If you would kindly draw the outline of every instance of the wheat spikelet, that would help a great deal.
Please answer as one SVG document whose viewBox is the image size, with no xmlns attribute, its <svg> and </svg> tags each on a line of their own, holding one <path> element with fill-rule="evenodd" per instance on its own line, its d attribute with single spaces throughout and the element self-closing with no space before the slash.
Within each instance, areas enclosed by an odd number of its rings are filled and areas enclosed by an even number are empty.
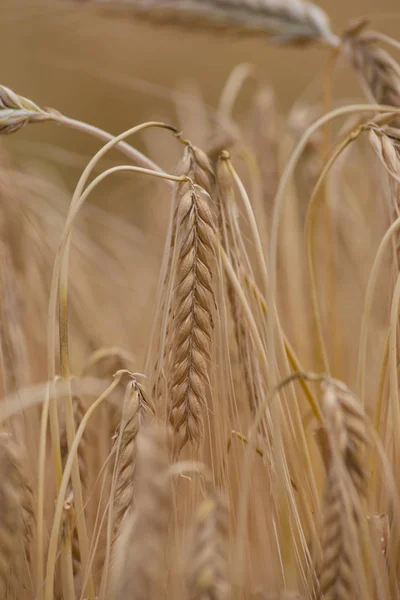
<svg viewBox="0 0 400 600">
<path fill-rule="evenodd" d="M 187 583 L 188 587 L 188 596 L 190 600 L 224 600 L 230 596 L 230 587 L 228 579 L 228 549 L 229 515 L 227 504 L 221 493 L 215 489 L 209 489 L 208 493 L 198 511 L 193 538 L 193 545 L 190 557 L 190 564 Z"/>
<path fill-rule="evenodd" d="M 21 571 L 25 561 L 30 562 L 30 546 L 34 519 L 32 490 L 28 480 L 25 475 L 20 461 L 19 450 L 8 434 L 3 434 L 0 443 L 0 470 L 1 474 L 0 497 L 1 517 L 0 521 L 1 533 L 0 558 L 0 590 L 2 599 L 6 597 L 6 591 L 9 585 L 14 585 L 21 577 Z"/>
<path fill-rule="evenodd" d="M 344 48 L 360 78 L 365 92 L 370 99 L 378 103 L 396 107 L 400 107 L 400 67 L 392 57 L 384 50 L 376 46 L 374 37 L 367 32 L 356 35 L 348 35 L 344 40 Z"/>
<path fill-rule="evenodd" d="M 52 119 L 51 111 L 42 109 L 37 105 L 28 99 L 17 94 L 5 86 L 0 85 L 0 134 L 10 134 L 15 132 L 29 123 L 41 122 Z"/>
<path fill-rule="evenodd" d="M 120 529 L 121 524 L 128 510 L 133 507 L 134 482 L 135 473 L 136 443 L 138 433 L 142 422 L 146 414 L 150 414 L 154 415 L 155 411 L 151 399 L 147 394 L 143 386 L 135 380 L 128 383 L 121 422 L 119 429 L 116 433 L 115 437 L 114 448 L 117 450 L 118 456 L 116 464 L 116 487 L 114 503 L 114 528 L 117 536 Z"/>
<path fill-rule="evenodd" d="M 350 600 L 357 589 L 357 563 L 355 557 L 359 551 L 357 547 L 357 531 L 362 518 L 362 508 L 361 501 L 366 492 L 366 476 L 361 460 L 360 444 L 369 443 L 365 418 L 362 408 L 356 400 L 344 386 L 328 383 L 326 387 L 322 405 L 325 419 L 327 438 L 329 446 L 328 470 L 324 501 L 323 560 L 320 576 L 320 595 L 335 600 Z"/>
<path fill-rule="evenodd" d="M 294 44 L 321 41 L 329 45 L 337 46 L 338 38 L 332 33 L 327 16 L 320 8 L 313 3 L 301 0 L 111 0 L 106 3 L 108 7 L 118 9 L 124 8 L 137 15 L 156 21 L 163 21 L 180 25 L 206 27 L 214 29 L 224 29 L 251 35 L 260 34 L 278 43 Z M 104 0 L 93 1 L 104 5 Z"/>
<path fill-rule="evenodd" d="M 113 589 L 112 598 L 116 600 L 150 600 L 162 597 L 160 585 L 165 544 L 172 505 L 171 488 L 167 477 L 168 457 L 168 444 L 164 433 L 154 422 L 143 425 L 137 437 L 137 463 L 135 509 L 126 519 L 121 536 L 117 539 L 113 577 Z"/>
<path fill-rule="evenodd" d="M 181 193 L 177 210 L 177 263 L 176 286 L 173 309 L 173 337 L 171 355 L 173 361 L 171 365 L 171 399 L 170 420 L 174 430 L 177 450 L 181 450 L 188 441 L 200 442 L 202 430 L 202 410 L 209 381 L 209 366 L 213 321 L 212 316 L 214 297 L 212 286 L 212 274 L 214 219 L 210 206 L 211 200 L 207 192 L 199 186 L 183 183 L 181 189 Z"/>
</svg>

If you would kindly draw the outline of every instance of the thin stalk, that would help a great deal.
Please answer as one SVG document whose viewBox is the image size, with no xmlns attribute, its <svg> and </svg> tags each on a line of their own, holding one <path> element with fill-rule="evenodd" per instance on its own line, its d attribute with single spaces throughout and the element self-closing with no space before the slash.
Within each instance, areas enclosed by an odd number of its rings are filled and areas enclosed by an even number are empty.
<svg viewBox="0 0 400 600">
<path fill-rule="evenodd" d="M 361 403 L 365 403 L 365 381 L 366 361 L 368 337 L 368 327 L 370 322 L 371 316 L 373 296 L 378 274 L 382 261 L 385 250 L 390 246 L 392 236 L 400 230 L 400 216 L 392 224 L 386 232 L 378 248 L 370 274 L 365 297 L 364 309 L 361 322 L 361 326 L 358 361 L 358 374 L 357 378 L 360 392 L 359 394 Z"/>
<path fill-rule="evenodd" d="M 327 351 L 324 340 L 322 321 L 319 306 L 318 295 L 315 274 L 315 265 L 313 249 L 313 240 L 314 224 L 317 211 L 324 196 L 318 196 L 326 177 L 333 165 L 341 154 L 361 133 L 361 127 L 356 130 L 339 143 L 326 163 L 314 187 L 308 209 L 306 218 L 305 233 L 307 262 L 310 280 L 310 287 L 312 303 L 314 322 L 316 330 L 322 368 L 325 372 L 330 373 L 329 361 Z"/>
<path fill-rule="evenodd" d="M 251 230 L 255 246 L 261 277 L 262 275 L 263 289 L 265 295 L 267 293 L 268 285 L 268 276 L 266 263 L 263 249 L 254 213 L 246 190 L 242 182 L 233 166 L 229 156 L 225 157 L 228 169 L 238 188 L 244 204 L 245 209 Z"/>
<path fill-rule="evenodd" d="M 61 483 L 58 494 L 50 537 L 44 594 L 44 600 L 53 600 L 53 593 L 58 540 L 63 514 L 63 507 L 69 482 L 72 472 L 74 462 L 76 462 L 76 455 L 78 447 L 88 422 L 95 411 L 108 397 L 119 384 L 123 373 L 117 373 L 115 379 L 103 393 L 88 409 L 82 419 L 71 446 L 65 466 Z"/>
<path fill-rule="evenodd" d="M 72 224 L 79 209 L 82 192 L 88 178 L 98 162 L 109 150 L 131 134 L 136 133 L 150 127 L 157 127 L 166 128 L 176 133 L 176 129 L 159 122 L 152 122 L 139 125 L 127 131 L 112 139 L 99 150 L 86 167 L 79 181 L 72 199 L 61 242 L 54 265 L 49 307 L 48 351 L 49 371 L 49 380 L 53 379 L 55 372 L 55 341 L 54 330 L 56 314 L 57 288 L 58 284 L 60 352 L 60 359 L 62 376 L 67 380 L 70 375 L 68 344 L 68 297 L 67 290 L 69 253 Z M 83 571 L 89 562 L 89 545 L 83 508 L 83 499 L 78 462 L 72 468 L 72 484 L 76 506 L 78 538 L 81 549 Z M 73 417 L 72 396 L 70 389 L 66 399 L 66 423 L 68 446 L 71 446 L 75 434 Z M 94 587 L 90 572 L 87 581 L 87 594 L 90 598 L 94 598 Z M 58 428 L 57 405 L 53 402 L 50 407 L 50 417 L 52 421 L 57 421 Z M 129 170 L 140 170 L 160 177 L 164 177 L 163 173 L 137 167 L 129 167 Z M 89 192 L 106 176 L 102 173 L 95 181 Z M 53 444 L 56 445 L 58 435 L 54 435 Z M 108 171 L 113 172 L 122 169 L 115 168 Z"/>
<path fill-rule="evenodd" d="M 287 163 L 283 174 L 279 183 L 278 188 L 273 206 L 273 212 L 271 233 L 268 256 L 269 274 L 269 285 L 267 297 L 268 305 L 272 306 L 276 297 L 277 279 L 277 260 L 279 227 L 286 194 L 287 187 L 297 165 L 299 159 L 312 135 L 320 128 L 327 124 L 334 119 L 354 113 L 395 112 L 399 115 L 400 109 L 394 109 L 393 107 L 373 104 L 367 105 L 362 104 L 342 107 L 336 109 L 320 118 L 305 131 L 292 153 Z M 275 316 L 271 310 L 269 317 L 267 345 L 271 359 L 274 355 L 275 341 Z M 274 371 L 274 365 L 272 360 L 271 380 L 273 385 L 276 378 Z"/>
<path fill-rule="evenodd" d="M 111 174 L 122 171 L 128 171 L 148 174 L 163 178 L 168 178 L 177 181 L 182 181 L 182 177 L 169 176 L 164 174 L 139 167 L 122 165 L 111 168 L 97 176 L 88 186 L 71 209 L 64 232 L 65 245 L 61 246 L 55 265 L 61 264 L 59 286 L 59 321 L 60 343 L 60 357 L 62 378 L 67 381 L 68 391 L 66 398 L 66 425 L 68 448 L 72 445 L 75 434 L 71 389 L 69 385 L 70 377 L 68 340 L 68 304 L 67 300 L 68 280 L 68 262 L 69 242 L 74 221 L 80 209 L 90 194 L 102 180 Z M 72 468 L 72 485 L 74 493 L 74 502 L 76 506 L 78 539 L 81 550 L 82 566 L 84 572 L 89 563 L 89 544 L 85 519 L 83 497 L 78 462 L 75 461 Z M 86 594 L 90 597 L 94 596 L 94 590 L 91 576 L 88 574 Z M 66 255 L 66 261 L 61 260 Z M 65 254 L 62 253 L 65 248 Z"/>
</svg>

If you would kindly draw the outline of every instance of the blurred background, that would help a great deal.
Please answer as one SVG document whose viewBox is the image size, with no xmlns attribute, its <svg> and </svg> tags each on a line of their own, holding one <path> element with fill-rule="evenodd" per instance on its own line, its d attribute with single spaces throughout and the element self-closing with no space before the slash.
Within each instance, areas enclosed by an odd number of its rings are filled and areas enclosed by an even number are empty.
<svg viewBox="0 0 400 600">
<path fill-rule="evenodd" d="M 252 40 L 198 32 L 194 33 L 163 27 L 156 28 L 136 19 L 105 16 L 104 9 L 89 0 L 1 0 L 0 18 L 3 25 L 0 38 L 1 82 L 41 104 L 53 106 L 75 117 L 91 121 L 114 132 L 118 132 L 133 123 L 168 112 L 168 92 L 190 81 L 195 83 L 208 103 L 215 104 L 223 84 L 234 65 L 241 62 L 254 62 L 267 82 L 271 83 L 277 92 L 278 99 L 285 110 L 304 91 L 326 62 L 327 52 L 319 47 L 300 49 L 275 48 L 260 39 Z M 400 22 L 399 0 L 320 0 L 319 5 L 329 14 L 334 32 L 341 33 L 350 20 L 362 16 L 370 16 L 373 27 L 395 36 Z M 341 93 L 349 96 L 357 92 L 357 86 L 351 85 L 352 75 L 348 73 L 341 85 Z"/>
<path fill-rule="evenodd" d="M 183 128 L 187 136 L 198 145 L 207 121 L 199 97 L 209 106 L 216 107 L 225 82 L 235 65 L 242 63 L 253 63 L 262 81 L 271 85 L 275 92 L 278 112 L 286 113 L 299 98 L 311 103 L 320 101 L 324 71 L 330 54 L 324 47 L 291 48 L 275 47 L 262 38 L 252 39 L 165 27 L 156 27 L 134 18 L 104 15 L 104 7 L 89 0 L 0 0 L 0 18 L 2 25 L 0 39 L 1 74 L 0 82 L 41 105 L 54 107 L 69 116 L 98 126 L 115 134 L 143 121 L 162 119 Z M 115 329 L 115 308 L 125 296 L 126 323 L 132 319 L 132 297 L 136 307 L 134 324 L 135 346 L 140 332 L 147 340 L 159 267 L 149 268 L 149 260 L 154 259 L 158 266 L 163 250 L 169 208 L 170 191 L 165 184 L 129 174 L 114 176 L 102 184 L 91 198 L 91 203 L 118 217 L 125 216 L 127 231 L 103 215 L 95 220 L 92 212 L 87 215 L 97 236 L 111 253 L 117 245 L 116 265 L 125 272 L 119 277 L 125 287 L 110 286 L 108 299 L 102 302 L 109 307 L 101 312 L 102 330 L 106 319 L 111 333 L 104 336 L 107 342 L 131 348 L 129 328 Z M 49 193 L 52 206 L 63 212 L 57 224 L 51 216 L 56 248 L 74 186 L 91 155 L 99 148 L 99 142 L 86 135 L 47 123 L 22 129 L 15 135 L 2 139 L 1 144 L 23 170 L 39 175 L 54 184 Z M 383 31 L 397 39 L 400 22 L 399 0 L 320 0 L 319 5 L 329 14 L 334 32 L 340 35 L 352 19 L 370 17 L 372 29 Z M 166 170 L 174 170 L 183 148 L 169 133 L 157 130 L 132 141 Z M 353 70 L 343 63 L 335 74 L 333 90 L 335 99 L 348 102 L 361 97 L 359 84 Z M 249 101 L 254 91 L 254 82 L 246 82 L 234 114 L 240 119 L 249 112 Z M 106 267 L 101 278 L 106 288 L 112 269 Z M 35 206 L 34 197 L 27 195 L 26 204 Z M 87 260 L 88 272 L 93 271 L 93 261 Z M 109 160 L 122 160 L 115 153 Z M 359 309 L 353 294 L 351 302 Z M 92 294 L 98 304 L 99 293 Z M 358 171 L 356 181 L 362 179 Z"/>
<path fill-rule="evenodd" d="M 290 48 L 275 47 L 260 38 L 252 40 L 228 35 L 188 31 L 166 27 L 156 27 L 134 18 L 105 15 L 104 7 L 89 0 L 1 0 L 0 18 L 3 25 L 0 38 L 1 73 L 0 82 L 41 105 L 54 107 L 72 117 L 82 119 L 116 134 L 140 121 L 163 118 L 181 127 L 179 119 L 188 107 L 184 99 L 176 110 L 176 93 L 200 93 L 207 104 L 215 107 L 224 84 L 233 67 L 242 62 L 253 63 L 264 81 L 275 89 L 279 111 L 286 112 L 300 96 L 312 101 L 320 98 L 322 74 L 329 54 L 324 47 Z M 69 186 L 78 176 L 76 168 L 82 164 L 73 155 L 87 155 L 99 146 L 87 137 L 49 124 L 24 129 L 4 142 L 7 148 L 17 153 L 32 155 L 33 149 L 38 158 L 50 154 L 53 161 L 58 161 Z M 372 27 L 396 37 L 400 19 L 399 0 L 320 0 L 319 4 L 330 16 L 333 30 L 340 34 L 351 20 L 363 16 L 370 17 Z M 346 102 L 361 94 L 354 74 L 347 66 L 343 66 L 335 78 L 334 95 Z M 175 164 L 176 156 L 160 151 L 156 158 L 166 169 Z M 191 119 L 193 125 L 184 131 L 196 142 L 197 119 Z M 246 93 L 253 92 L 249 83 L 241 94 L 237 111 L 246 101 Z M 157 143 L 152 145 L 151 152 L 157 154 Z M 166 135 L 158 134 L 159 139 Z"/>
</svg>

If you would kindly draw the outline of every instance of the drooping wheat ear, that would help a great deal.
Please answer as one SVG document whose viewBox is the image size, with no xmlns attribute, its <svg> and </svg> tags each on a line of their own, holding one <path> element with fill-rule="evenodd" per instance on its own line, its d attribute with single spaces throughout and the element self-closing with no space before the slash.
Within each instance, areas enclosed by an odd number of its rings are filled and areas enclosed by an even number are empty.
<svg viewBox="0 0 400 600">
<path fill-rule="evenodd" d="M 170 420 L 175 432 L 176 449 L 178 453 L 188 441 L 200 442 L 203 425 L 202 408 L 206 403 L 206 395 L 209 383 L 209 368 L 212 339 L 214 298 L 212 283 L 213 257 L 214 252 L 213 241 L 215 227 L 210 195 L 199 185 L 186 183 L 180 185 L 177 212 L 177 244 L 176 289 L 173 301 L 173 307 L 171 361 L 171 382 L 170 389 L 171 397 Z"/>
<path fill-rule="evenodd" d="M 325 488 L 324 509 L 324 522 L 322 546 L 323 558 L 320 574 L 320 595 L 335 600 L 351 600 L 358 589 L 360 543 L 358 539 L 358 531 L 363 518 L 362 513 L 362 500 L 366 492 L 366 473 L 362 464 L 361 446 L 370 442 L 367 432 L 366 419 L 361 405 L 343 385 L 330 382 L 326 384 L 322 404 L 329 450 L 327 479 Z"/>
<path fill-rule="evenodd" d="M 210 486 L 207 495 L 199 508 L 194 529 L 187 584 L 189 600 L 224 600 L 230 596 L 230 586 L 228 574 L 229 568 L 228 550 L 229 546 L 228 540 L 229 534 L 229 515 L 228 506 L 221 492 Z"/>
<path fill-rule="evenodd" d="M 172 492 L 167 474 L 169 449 L 168 439 L 164 431 L 152 421 L 144 424 L 137 437 L 137 461 L 135 509 L 126 519 L 120 536 L 117 541 L 113 571 L 112 592 L 112 600 L 151 600 L 163 597 L 160 587 L 163 570 L 163 563 L 168 527 L 172 506 Z"/>
<path fill-rule="evenodd" d="M 0 441 L 0 497 L 1 517 L 0 521 L 1 535 L 0 562 L 0 598 L 6 598 L 6 591 L 9 585 L 14 585 L 16 581 L 20 581 L 25 562 L 30 562 L 30 547 L 34 522 L 33 497 L 32 489 L 21 464 L 19 448 L 9 435 L 2 433 Z"/>
<path fill-rule="evenodd" d="M 350 35 L 344 38 L 344 49 L 359 76 L 365 92 L 368 98 L 372 101 L 382 104 L 396 107 L 400 107 L 400 68 L 396 61 L 384 50 L 376 46 L 373 35 L 366 32 L 358 35 Z"/>
<path fill-rule="evenodd" d="M 278 43 L 294 44 L 320 41 L 335 47 L 339 42 L 338 38 L 332 33 L 327 16 L 318 6 L 304 0 L 168 0 L 110 0 L 106 3 L 108 7 L 131 9 L 134 14 L 145 17 L 154 21 L 163 21 L 180 25 L 205 27 L 213 29 L 232 29 L 236 32 L 251 35 L 260 34 L 269 38 Z M 104 5 L 104 0 L 93 0 L 96 2 Z"/>
<path fill-rule="evenodd" d="M 129 509 L 133 509 L 134 483 L 136 460 L 136 452 L 137 436 L 141 425 L 146 414 L 154 416 L 155 410 L 151 399 L 141 384 L 135 380 L 132 380 L 127 387 L 120 426 L 119 427 L 114 437 L 114 448 L 117 452 L 116 467 L 116 486 L 114 504 L 114 530 L 116 535 L 118 535 L 123 520 Z"/>
<path fill-rule="evenodd" d="M 17 94 L 5 86 L 0 85 L 0 134 L 10 134 L 15 132 L 29 123 L 41 122 L 52 119 L 56 111 L 48 109 L 43 109 L 30 100 Z"/>
</svg>

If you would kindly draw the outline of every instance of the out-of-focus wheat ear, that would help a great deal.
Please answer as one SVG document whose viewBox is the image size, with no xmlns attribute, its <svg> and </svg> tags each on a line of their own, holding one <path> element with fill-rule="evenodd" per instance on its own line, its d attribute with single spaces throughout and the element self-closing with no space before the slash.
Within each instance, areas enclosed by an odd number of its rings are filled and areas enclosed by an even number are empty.
<svg viewBox="0 0 400 600">
<path fill-rule="evenodd" d="M 280 44 L 304 44 L 314 42 L 321 42 L 334 47 L 338 45 L 339 41 L 330 28 L 328 17 L 316 4 L 303 0 L 278 1 L 274 0 L 207 0 L 170 0 L 166 2 L 162 0 L 113 0 L 107 3 L 107 7 L 117 11 L 122 8 L 138 17 L 142 17 L 152 21 L 194 28 L 205 28 L 212 31 L 226 30 L 245 35 L 260 35 Z M 93 4 L 104 4 L 104 0 L 92 0 Z"/>
<path fill-rule="evenodd" d="M 365 92 L 369 99 L 378 103 L 396 107 L 400 107 L 400 68 L 396 61 L 384 50 L 378 47 L 373 35 L 367 32 L 363 32 L 356 35 L 351 34 L 344 37 L 344 49 L 359 76 Z"/>
<path fill-rule="evenodd" d="M 213 314 L 215 303 L 212 281 L 212 276 L 214 265 L 214 248 L 213 239 L 215 228 L 210 195 L 198 185 L 188 185 L 184 182 L 184 188 L 179 200 L 177 218 L 177 248 L 176 289 L 173 300 L 173 336 L 171 350 L 171 382 L 170 391 L 171 397 L 170 420 L 175 433 L 176 451 L 180 451 L 188 441 L 200 442 L 203 426 L 203 414 L 209 382 L 209 374 L 213 324 Z"/>
<path fill-rule="evenodd" d="M 0 440 L 0 497 L 1 517 L 0 521 L 1 535 L 0 564 L 0 597 L 5 599 L 8 588 L 13 589 L 27 581 L 25 573 L 25 565 L 30 563 L 31 559 L 30 548 L 34 523 L 33 494 L 29 481 L 23 470 L 20 458 L 19 448 L 10 435 L 3 433 Z"/>
<path fill-rule="evenodd" d="M 3 386 L 5 394 L 12 393 L 29 383 L 29 361 L 27 347 L 21 325 L 21 298 L 18 292 L 11 252 L 8 244 L 3 241 L 7 224 L 2 217 L 0 224 L 0 233 L 1 237 L 0 244 L 0 282 L 1 288 L 0 311 L 0 342 Z"/>
<path fill-rule="evenodd" d="M 10 134 L 15 132 L 26 125 L 32 123 L 50 120 L 56 111 L 42 109 L 33 102 L 26 98 L 17 94 L 7 87 L 0 85 L 0 134 Z"/>
<path fill-rule="evenodd" d="M 163 565 L 169 523 L 172 507 L 172 491 L 168 475 L 168 462 L 169 448 L 168 437 L 163 429 L 154 422 L 147 422 L 140 430 L 137 437 L 137 461 L 135 509 L 126 519 L 119 538 L 116 543 L 115 554 L 112 577 L 112 590 L 111 599 L 116 600 L 155 600 L 163 597 L 162 589 Z"/>
<path fill-rule="evenodd" d="M 207 494 L 199 508 L 193 533 L 193 539 L 188 568 L 187 588 L 189 600 L 223 600 L 230 597 L 231 586 L 229 580 L 229 559 L 228 555 L 229 543 L 229 512 L 227 503 L 221 492 L 210 485 Z"/>
<path fill-rule="evenodd" d="M 390 189 L 390 204 L 389 209 L 391 223 L 400 216 L 400 182 L 394 178 L 400 176 L 400 153 L 399 149 L 400 139 L 399 130 L 396 128 L 386 127 L 382 128 L 378 127 L 373 127 L 369 133 L 369 140 L 374 151 L 377 155 L 379 159 L 386 169 L 388 173 Z M 400 237 L 397 233 L 396 240 L 396 244 L 398 266 L 400 267 Z"/>
<path fill-rule="evenodd" d="M 153 402 L 141 384 L 134 380 L 127 385 L 125 398 L 120 425 L 114 437 L 114 448 L 117 454 L 116 463 L 116 479 L 114 505 L 114 528 L 115 536 L 119 535 L 121 525 L 127 512 L 134 507 L 134 483 L 135 477 L 137 436 L 146 414 L 154 416 L 155 412 Z"/>
<path fill-rule="evenodd" d="M 327 440 L 329 445 L 327 477 L 324 498 L 324 522 L 322 540 L 323 557 L 320 572 L 320 595 L 335 600 L 350 600 L 363 590 L 363 573 L 361 568 L 359 531 L 363 517 L 362 500 L 366 493 L 366 473 L 362 463 L 362 445 L 370 443 L 366 423 L 366 419 L 361 405 L 344 385 L 337 383 L 326 383 L 322 404 Z"/>
</svg>

